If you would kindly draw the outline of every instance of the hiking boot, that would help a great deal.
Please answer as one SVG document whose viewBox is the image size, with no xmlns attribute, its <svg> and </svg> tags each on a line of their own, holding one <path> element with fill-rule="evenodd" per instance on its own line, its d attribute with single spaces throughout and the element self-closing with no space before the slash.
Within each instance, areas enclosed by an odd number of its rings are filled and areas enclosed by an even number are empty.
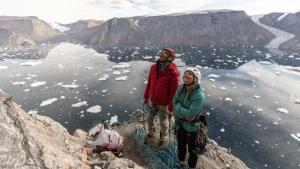
<svg viewBox="0 0 300 169">
<path fill-rule="evenodd" d="M 176 164 L 177 167 L 181 168 L 182 167 L 186 167 L 187 165 L 188 164 L 184 161 L 177 161 Z"/>
</svg>

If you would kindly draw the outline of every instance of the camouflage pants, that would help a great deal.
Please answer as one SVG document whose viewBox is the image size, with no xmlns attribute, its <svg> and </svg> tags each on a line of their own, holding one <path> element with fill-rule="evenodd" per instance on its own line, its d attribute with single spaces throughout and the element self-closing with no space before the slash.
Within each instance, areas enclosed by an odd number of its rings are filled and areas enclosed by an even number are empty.
<svg viewBox="0 0 300 169">
<path fill-rule="evenodd" d="M 153 105 L 150 101 L 149 104 L 149 114 L 147 119 L 148 127 L 148 134 L 152 136 L 154 135 L 155 129 L 154 119 L 157 114 L 159 116 L 160 124 L 160 140 L 163 141 L 167 141 L 168 135 L 169 126 L 168 115 L 168 108 L 167 106 Z"/>
</svg>

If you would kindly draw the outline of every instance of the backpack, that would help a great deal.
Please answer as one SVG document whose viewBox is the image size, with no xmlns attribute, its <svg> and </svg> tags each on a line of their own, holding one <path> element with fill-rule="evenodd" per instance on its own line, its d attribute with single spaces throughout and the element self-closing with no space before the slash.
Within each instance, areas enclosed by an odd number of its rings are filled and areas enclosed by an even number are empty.
<svg viewBox="0 0 300 169">
<path fill-rule="evenodd" d="M 206 116 L 202 115 L 199 115 L 197 116 L 195 121 L 200 122 L 200 127 L 198 131 L 197 132 L 196 143 L 196 147 L 195 149 L 197 154 L 200 155 L 204 154 L 207 151 L 206 146 L 208 142 L 207 136 L 208 128 L 207 122 L 206 120 Z"/>
<path fill-rule="evenodd" d="M 115 154 L 119 154 L 123 147 L 123 140 L 124 138 L 118 133 L 116 131 L 105 129 L 104 124 L 100 123 L 90 129 L 86 138 L 87 139 L 87 143 L 92 147 L 93 151 L 99 152 L 106 151 L 110 151 Z"/>
</svg>

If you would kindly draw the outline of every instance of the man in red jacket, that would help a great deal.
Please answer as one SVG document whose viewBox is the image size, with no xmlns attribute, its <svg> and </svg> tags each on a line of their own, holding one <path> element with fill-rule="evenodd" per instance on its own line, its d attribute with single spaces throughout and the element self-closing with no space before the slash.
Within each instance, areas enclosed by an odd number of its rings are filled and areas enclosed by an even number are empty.
<svg viewBox="0 0 300 169">
<path fill-rule="evenodd" d="M 144 99 L 145 103 L 149 103 L 149 115 L 147 120 L 148 124 L 148 138 L 151 139 L 154 137 L 155 128 L 154 123 L 154 117 L 158 114 L 160 121 L 160 128 L 161 126 L 160 135 L 160 139 L 159 146 L 163 147 L 167 145 L 167 140 L 169 127 L 168 123 L 173 111 L 173 107 L 172 100 L 179 83 L 179 72 L 176 65 L 173 62 L 175 58 L 175 51 L 170 48 L 165 48 L 162 52 L 159 60 L 154 64 L 151 67 L 148 78 L 148 82 L 144 94 Z"/>
</svg>

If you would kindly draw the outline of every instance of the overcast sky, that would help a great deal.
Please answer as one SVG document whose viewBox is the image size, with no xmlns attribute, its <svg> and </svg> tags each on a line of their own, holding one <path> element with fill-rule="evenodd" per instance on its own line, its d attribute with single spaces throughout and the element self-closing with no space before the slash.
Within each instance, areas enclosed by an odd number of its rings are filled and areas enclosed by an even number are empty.
<svg viewBox="0 0 300 169">
<path fill-rule="evenodd" d="M 300 11 L 300 0 L 0 0 L 0 15 L 17 16 L 36 16 L 49 22 L 60 22 L 65 23 L 77 21 L 79 19 L 93 19 L 106 20 L 115 17 L 122 17 L 142 15 L 154 15 L 187 11 L 218 9 L 222 9 L 245 10 L 248 15 L 262 14 L 272 12 L 291 12 Z"/>
</svg>

